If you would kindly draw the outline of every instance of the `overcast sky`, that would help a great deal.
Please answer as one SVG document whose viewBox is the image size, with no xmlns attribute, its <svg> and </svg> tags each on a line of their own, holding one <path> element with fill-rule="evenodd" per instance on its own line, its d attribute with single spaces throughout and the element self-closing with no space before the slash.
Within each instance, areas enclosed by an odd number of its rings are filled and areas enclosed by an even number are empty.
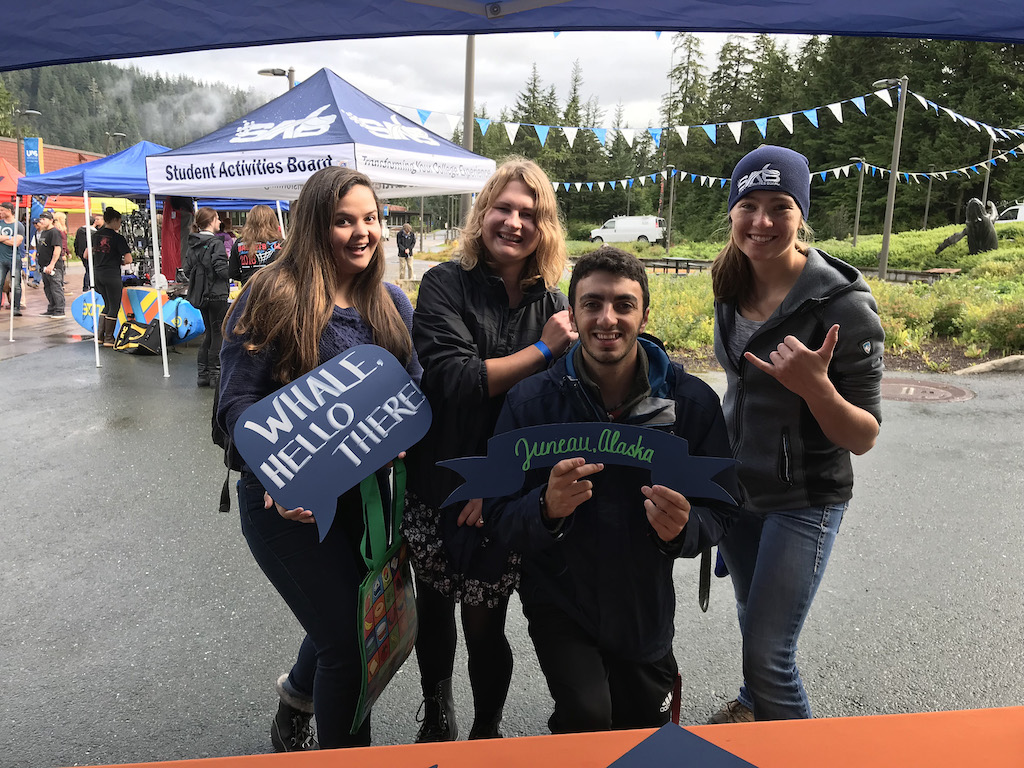
<svg viewBox="0 0 1024 768">
<path fill-rule="evenodd" d="M 288 88 L 286 78 L 258 76 L 259 68 L 295 68 L 297 82 L 326 67 L 376 99 L 387 104 L 452 114 L 462 113 L 465 66 L 465 36 L 436 36 L 317 42 L 188 53 L 124 60 L 150 73 L 185 74 L 202 81 L 218 81 L 276 96 Z M 504 107 L 513 106 L 536 61 L 545 88 L 554 83 L 562 106 L 568 91 L 573 62 L 578 60 L 582 68 L 584 100 L 595 95 L 605 112 L 603 126 L 611 126 L 616 105 L 621 102 L 630 128 L 657 126 L 660 100 L 668 89 L 667 76 L 672 61 L 673 33 L 633 32 L 568 32 L 557 35 L 546 33 L 477 35 L 476 42 L 475 104 L 486 106 L 492 118 Z M 712 62 L 726 35 L 701 34 L 705 56 Z M 433 121 L 427 126 L 443 133 Z"/>
</svg>

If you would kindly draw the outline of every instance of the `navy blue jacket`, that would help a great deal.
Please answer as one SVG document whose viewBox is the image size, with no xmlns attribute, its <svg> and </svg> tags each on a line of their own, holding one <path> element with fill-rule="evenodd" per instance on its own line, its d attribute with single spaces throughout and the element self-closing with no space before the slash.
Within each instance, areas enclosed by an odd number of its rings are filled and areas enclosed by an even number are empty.
<svg viewBox="0 0 1024 768">
<path fill-rule="evenodd" d="M 674 542 L 662 542 L 647 520 L 640 486 L 650 483 L 650 471 L 607 463 L 602 471 L 590 477 L 594 484 L 594 496 L 578 507 L 555 534 L 543 523 L 539 500 L 546 487 L 549 468 L 529 470 L 523 490 L 513 496 L 490 500 L 484 512 L 485 530 L 524 555 L 520 595 L 524 605 L 545 604 L 559 606 L 595 638 L 601 649 L 636 662 L 650 662 L 668 654 L 674 634 L 675 595 L 671 576 L 675 557 L 694 557 L 721 539 L 735 509 L 721 502 L 689 499 L 692 507 L 687 525 Z M 654 341 L 639 339 L 649 363 L 650 396 L 616 421 L 669 431 L 687 440 L 692 455 L 731 457 L 724 419 L 717 395 L 706 383 L 685 373 Z M 494 433 L 543 424 L 610 421 L 602 406 L 593 402 L 573 369 L 574 348 L 550 369 L 520 382 L 508 394 Z M 735 473 L 730 471 L 715 478 L 727 491 L 736 496 Z"/>
</svg>

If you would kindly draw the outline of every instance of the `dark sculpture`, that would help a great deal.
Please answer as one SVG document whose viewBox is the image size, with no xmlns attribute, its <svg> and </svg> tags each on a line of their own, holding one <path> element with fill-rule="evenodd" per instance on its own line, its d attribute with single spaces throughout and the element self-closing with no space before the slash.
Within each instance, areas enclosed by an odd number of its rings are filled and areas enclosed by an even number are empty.
<svg viewBox="0 0 1024 768">
<path fill-rule="evenodd" d="M 966 225 L 964 229 L 945 239 L 935 250 L 936 255 L 947 247 L 959 242 L 963 237 L 967 236 L 969 253 L 974 254 L 998 249 L 998 240 L 995 230 L 994 223 L 998 216 L 997 210 L 992 202 L 988 202 L 989 210 L 987 214 L 981 201 L 975 197 L 967 202 L 966 213 Z"/>
</svg>

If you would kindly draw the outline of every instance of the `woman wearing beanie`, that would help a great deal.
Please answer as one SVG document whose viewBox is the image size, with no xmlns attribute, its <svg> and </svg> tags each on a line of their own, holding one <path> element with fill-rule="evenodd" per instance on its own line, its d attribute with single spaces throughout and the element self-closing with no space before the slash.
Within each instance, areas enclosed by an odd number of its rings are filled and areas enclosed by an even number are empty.
<svg viewBox="0 0 1024 768">
<path fill-rule="evenodd" d="M 809 211 L 810 174 L 806 157 L 783 147 L 763 146 L 746 155 L 733 171 L 729 200 L 730 240 L 711 268 L 715 298 L 715 352 L 728 377 L 723 407 L 748 513 L 737 520 L 718 548 L 733 581 L 743 645 L 743 683 L 736 698 L 711 717 L 710 723 L 807 718 L 812 714 L 796 663 L 797 640 L 820 582 L 854 486 L 850 454 L 863 454 L 873 446 L 880 428 L 880 386 L 884 337 L 871 291 L 857 270 L 798 239 Z"/>
</svg>

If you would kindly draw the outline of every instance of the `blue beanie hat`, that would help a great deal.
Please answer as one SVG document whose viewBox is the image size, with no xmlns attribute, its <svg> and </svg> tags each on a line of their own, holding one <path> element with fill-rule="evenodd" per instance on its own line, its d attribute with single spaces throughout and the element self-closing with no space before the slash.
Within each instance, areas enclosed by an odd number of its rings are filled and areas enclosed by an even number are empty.
<svg viewBox="0 0 1024 768">
<path fill-rule="evenodd" d="M 808 220 L 809 206 L 810 180 L 809 165 L 807 158 L 798 152 L 783 147 L 768 145 L 763 145 L 744 156 L 735 167 L 731 179 L 728 207 L 730 211 L 741 198 L 750 192 L 759 190 L 780 191 L 789 195 L 795 200 L 801 211 L 804 219 Z"/>
</svg>

